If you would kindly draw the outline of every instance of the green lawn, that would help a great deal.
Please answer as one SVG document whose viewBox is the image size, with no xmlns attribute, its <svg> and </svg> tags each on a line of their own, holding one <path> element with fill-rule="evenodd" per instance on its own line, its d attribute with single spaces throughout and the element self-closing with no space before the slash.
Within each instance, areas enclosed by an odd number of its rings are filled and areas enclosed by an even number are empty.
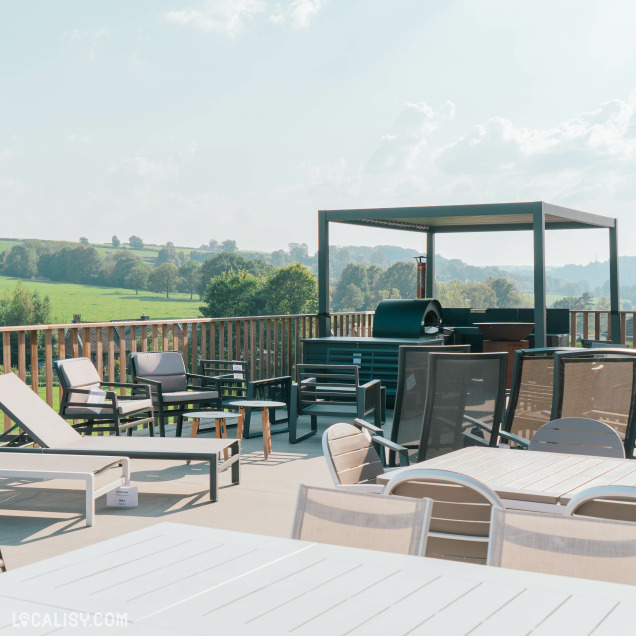
<svg viewBox="0 0 636 636">
<path fill-rule="evenodd" d="M 41 296 L 48 295 L 51 300 L 52 318 L 54 323 L 67 323 L 71 321 L 74 314 L 79 313 L 84 321 L 100 322 L 114 320 L 137 319 L 143 314 L 148 315 L 152 320 L 200 317 L 199 306 L 203 303 L 196 297 L 191 301 L 188 294 L 171 294 L 170 299 L 166 299 L 164 294 L 140 291 L 139 295 L 128 289 L 33 281 L 21 281 L 28 290 L 37 290 Z M 18 279 L 0 276 L 0 292 L 14 287 Z"/>
</svg>

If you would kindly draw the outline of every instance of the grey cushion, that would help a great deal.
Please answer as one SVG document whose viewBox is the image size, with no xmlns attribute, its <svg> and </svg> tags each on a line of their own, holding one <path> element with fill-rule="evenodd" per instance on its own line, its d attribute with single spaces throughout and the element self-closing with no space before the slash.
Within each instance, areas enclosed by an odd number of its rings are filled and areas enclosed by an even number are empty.
<svg viewBox="0 0 636 636">
<path fill-rule="evenodd" d="M 93 363 L 88 358 L 82 357 L 79 358 L 58 361 L 58 368 L 61 373 L 64 385 L 69 388 L 88 388 L 92 385 L 100 385 L 101 379 Z"/>
<path fill-rule="evenodd" d="M 118 400 L 118 413 L 121 415 L 128 415 L 138 411 L 149 410 L 152 408 L 152 401 L 149 399 L 141 400 Z M 105 415 L 112 414 L 112 406 L 108 404 L 102 407 L 95 403 L 94 407 L 76 407 L 72 406 L 65 409 L 65 415 Z"/>
<path fill-rule="evenodd" d="M 215 400 L 217 399 L 219 395 L 217 391 L 179 391 L 170 393 L 163 394 L 163 399 L 164 403 L 188 403 L 200 401 Z"/>
<path fill-rule="evenodd" d="M 185 391 L 187 385 L 186 370 L 182 355 L 178 352 L 151 352 L 147 353 L 134 353 L 135 368 L 137 376 L 147 378 L 161 382 L 163 392 Z"/>
</svg>

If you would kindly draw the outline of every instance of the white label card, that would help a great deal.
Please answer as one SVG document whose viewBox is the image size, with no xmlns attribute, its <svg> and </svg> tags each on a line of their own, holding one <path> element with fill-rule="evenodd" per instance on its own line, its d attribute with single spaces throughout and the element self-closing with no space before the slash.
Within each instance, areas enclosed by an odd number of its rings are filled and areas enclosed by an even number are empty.
<svg viewBox="0 0 636 636">
<path fill-rule="evenodd" d="M 138 488 L 131 486 L 121 486 L 112 490 L 107 493 L 107 506 L 112 507 L 138 507 Z"/>
</svg>

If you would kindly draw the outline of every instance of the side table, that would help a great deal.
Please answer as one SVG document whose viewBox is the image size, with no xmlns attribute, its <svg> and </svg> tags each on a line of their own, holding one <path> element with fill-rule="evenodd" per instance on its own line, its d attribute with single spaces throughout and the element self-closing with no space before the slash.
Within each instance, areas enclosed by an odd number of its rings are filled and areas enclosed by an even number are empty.
<svg viewBox="0 0 636 636">
<path fill-rule="evenodd" d="M 229 403 L 230 406 L 235 406 L 239 408 L 239 417 L 237 437 L 241 440 L 242 436 L 245 412 L 245 408 L 256 409 L 261 409 L 262 413 L 263 441 L 264 458 L 267 459 L 269 454 L 272 452 L 271 435 L 269 416 L 269 408 L 281 408 L 286 406 L 286 403 L 269 400 L 238 400 Z"/>
<path fill-rule="evenodd" d="M 196 438 L 198 432 L 208 432 L 212 430 L 211 428 L 200 428 L 201 423 L 213 421 L 216 438 L 227 438 L 227 419 L 240 421 L 240 416 L 236 413 L 221 411 L 195 411 L 189 412 L 183 414 L 184 419 L 188 419 L 192 420 L 191 438 Z M 228 450 L 224 449 L 224 459 L 228 459 Z M 241 435 L 237 433 L 237 438 L 241 440 Z M 242 428 L 242 422 L 239 426 L 239 432 Z"/>
</svg>

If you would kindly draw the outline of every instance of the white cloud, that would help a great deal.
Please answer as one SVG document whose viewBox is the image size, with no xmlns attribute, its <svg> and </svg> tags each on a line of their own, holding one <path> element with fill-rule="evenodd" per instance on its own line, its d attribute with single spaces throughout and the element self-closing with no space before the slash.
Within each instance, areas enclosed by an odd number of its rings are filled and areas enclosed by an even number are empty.
<svg viewBox="0 0 636 636">
<path fill-rule="evenodd" d="M 176 10 L 168 12 L 165 17 L 170 21 L 182 25 L 192 27 L 205 32 L 221 31 L 233 36 L 244 27 L 245 23 L 253 20 L 256 15 L 264 12 L 267 8 L 267 4 L 262 0 L 208 0 L 198 9 L 189 8 L 182 10 Z"/>
<path fill-rule="evenodd" d="M 242 30 L 246 24 L 260 17 L 267 19 L 274 24 L 296 28 L 306 28 L 329 0 L 290 0 L 272 3 L 267 0 L 206 0 L 197 8 L 189 8 L 169 11 L 164 15 L 168 21 L 178 24 L 191 27 L 204 32 L 223 32 L 230 36 L 234 36 Z"/>
<path fill-rule="evenodd" d="M 325 5 L 327 4 L 328 0 L 293 0 L 286 4 L 280 3 L 276 3 L 272 8 L 269 18 L 274 24 L 288 25 L 294 28 L 305 28 L 309 26 L 312 20 Z"/>
<path fill-rule="evenodd" d="M 66 142 L 72 145 L 79 144 L 86 144 L 91 141 L 91 137 L 85 135 L 71 134 L 66 137 Z"/>
<path fill-rule="evenodd" d="M 105 26 L 101 26 L 91 30 L 79 29 L 73 29 L 62 34 L 61 37 L 62 40 L 67 40 L 71 42 L 79 42 L 87 39 L 90 43 L 89 56 L 91 61 L 95 61 L 96 57 L 96 50 L 100 41 L 111 37 L 108 27 Z"/>
<path fill-rule="evenodd" d="M 7 194 L 22 194 L 25 192 L 25 188 L 24 184 L 20 181 L 12 179 L 0 179 L 0 193 Z"/>
<path fill-rule="evenodd" d="M 436 112 L 425 102 L 418 103 L 406 103 L 399 114 L 394 123 L 392 132 L 384 136 L 376 147 L 365 168 L 367 172 L 375 173 L 405 171 L 410 168 L 424 146 L 428 143 L 428 139 L 433 132 L 438 129 L 442 121 L 454 118 L 455 106 L 449 101 Z"/>
</svg>

